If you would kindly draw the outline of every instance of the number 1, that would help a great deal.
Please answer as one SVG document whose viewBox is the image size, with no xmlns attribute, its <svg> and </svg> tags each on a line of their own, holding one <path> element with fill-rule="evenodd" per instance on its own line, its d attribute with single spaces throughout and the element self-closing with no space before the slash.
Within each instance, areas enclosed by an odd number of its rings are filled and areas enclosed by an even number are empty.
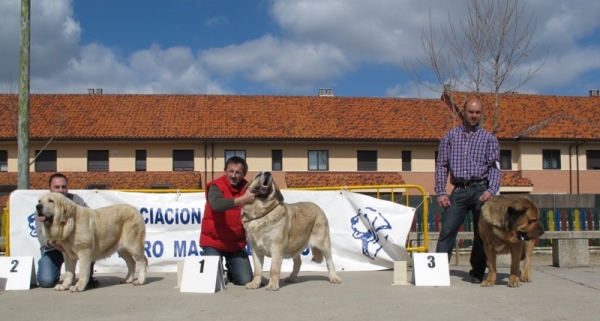
<svg viewBox="0 0 600 321">
<path fill-rule="evenodd" d="M 202 275 L 204 268 L 204 264 L 205 260 L 204 259 L 200 261 L 199 260 L 200 266 L 200 272 Z"/>
</svg>

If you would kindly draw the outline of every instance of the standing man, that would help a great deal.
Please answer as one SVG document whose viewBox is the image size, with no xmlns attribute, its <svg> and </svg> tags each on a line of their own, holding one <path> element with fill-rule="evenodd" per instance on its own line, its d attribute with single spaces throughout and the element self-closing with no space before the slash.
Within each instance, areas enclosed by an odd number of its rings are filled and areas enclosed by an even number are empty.
<svg viewBox="0 0 600 321">
<path fill-rule="evenodd" d="M 64 258 L 62 253 L 66 249 L 52 240 L 48 240 L 43 234 L 42 229 L 42 224 L 38 219 L 37 210 L 35 216 L 35 224 L 38 240 L 41 246 L 41 257 L 38 263 L 38 268 L 37 277 L 39 285 L 44 288 L 54 287 L 60 279 L 61 267 L 64 262 Z M 57 192 L 62 194 L 80 206 L 88 207 L 84 200 L 77 195 L 68 193 L 68 180 L 62 173 L 55 173 L 50 176 L 49 181 L 49 188 L 50 192 Z M 94 288 L 99 286 L 98 280 L 92 276 L 94 269 L 94 264 L 92 262 L 89 281 L 86 288 Z"/>
<path fill-rule="evenodd" d="M 253 275 L 252 270 L 246 250 L 246 236 L 241 219 L 241 213 L 243 205 L 253 203 L 256 196 L 245 189 L 248 182 L 244 178 L 248 171 L 248 165 L 244 159 L 236 155 L 227 160 L 224 170 L 224 175 L 206 185 L 206 201 L 205 210 L 201 225 L 200 245 L 203 250 L 203 255 L 225 257 L 228 280 L 237 285 L 244 285 L 252 281 Z"/>
<path fill-rule="evenodd" d="M 436 252 L 441 253 L 447 253 L 450 261 L 453 246 L 458 232 L 468 212 L 472 211 L 474 236 L 470 260 L 472 268 L 469 273 L 472 283 L 481 283 L 486 270 L 486 258 L 482 241 L 479 235 L 479 227 L 478 223 L 482 204 L 499 191 L 500 185 L 500 171 L 497 164 L 500 150 L 498 140 L 490 133 L 481 128 L 480 123 L 482 112 L 482 102 L 477 98 L 469 98 L 463 106 L 463 124 L 447 132 L 440 142 L 435 177 L 435 189 L 438 205 L 444 209 L 441 219 L 442 225 L 437 245 Z M 454 188 L 449 197 L 446 192 L 447 175 L 450 174 L 450 181 Z"/>
</svg>

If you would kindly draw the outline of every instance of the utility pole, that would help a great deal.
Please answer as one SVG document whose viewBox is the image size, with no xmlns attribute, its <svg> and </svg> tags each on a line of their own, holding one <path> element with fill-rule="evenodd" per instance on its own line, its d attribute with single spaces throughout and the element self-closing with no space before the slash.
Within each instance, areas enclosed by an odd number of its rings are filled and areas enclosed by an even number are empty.
<svg viewBox="0 0 600 321">
<path fill-rule="evenodd" d="M 20 59 L 19 93 L 18 124 L 17 141 L 18 139 L 18 189 L 29 189 L 29 102 L 30 80 L 30 0 L 21 0 L 21 36 Z"/>
</svg>

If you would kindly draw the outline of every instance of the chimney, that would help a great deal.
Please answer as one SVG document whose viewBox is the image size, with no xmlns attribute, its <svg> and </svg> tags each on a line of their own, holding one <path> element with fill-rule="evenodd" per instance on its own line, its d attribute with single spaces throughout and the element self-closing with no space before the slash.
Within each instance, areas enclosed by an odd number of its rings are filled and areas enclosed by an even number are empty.
<svg viewBox="0 0 600 321">
<path fill-rule="evenodd" d="M 103 93 L 103 89 L 101 88 L 97 88 L 99 89 L 96 89 L 95 93 L 98 94 L 102 94 Z"/>
<path fill-rule="evenodd" d="M 600 90 L 598 89 L 593 89 L 589 91 L 590 95 L 590 97 L 596 96 L 600 96 Z"/>
<path fill-rule="evenodd" d="M 88 94 L 94 94 L 95 92 L 95 90 L 91 88 L 89 89 L 88 90 Z"/>
<path fill-rule="evenodd" d="M 333 97 L 333 89 L 329 88 L 320 88 L 319 91 L 319 97 Z"/>
</svg>

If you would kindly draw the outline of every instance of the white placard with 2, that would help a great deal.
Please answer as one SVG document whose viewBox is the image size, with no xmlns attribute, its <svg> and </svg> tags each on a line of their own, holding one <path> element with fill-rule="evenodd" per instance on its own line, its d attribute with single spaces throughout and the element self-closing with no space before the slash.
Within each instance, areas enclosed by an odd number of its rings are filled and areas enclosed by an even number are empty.
<svg viewBox="0 0 600 321">
<path fill-rule="evenodd" d="M 3 284 L 0 289 L 7 290 L 29 290 L 31 286 L 36 284 L 35 268 L 33 256 L 28 256 L 26 257 L 0 257 L 0 284 Z"/>
</svg>

